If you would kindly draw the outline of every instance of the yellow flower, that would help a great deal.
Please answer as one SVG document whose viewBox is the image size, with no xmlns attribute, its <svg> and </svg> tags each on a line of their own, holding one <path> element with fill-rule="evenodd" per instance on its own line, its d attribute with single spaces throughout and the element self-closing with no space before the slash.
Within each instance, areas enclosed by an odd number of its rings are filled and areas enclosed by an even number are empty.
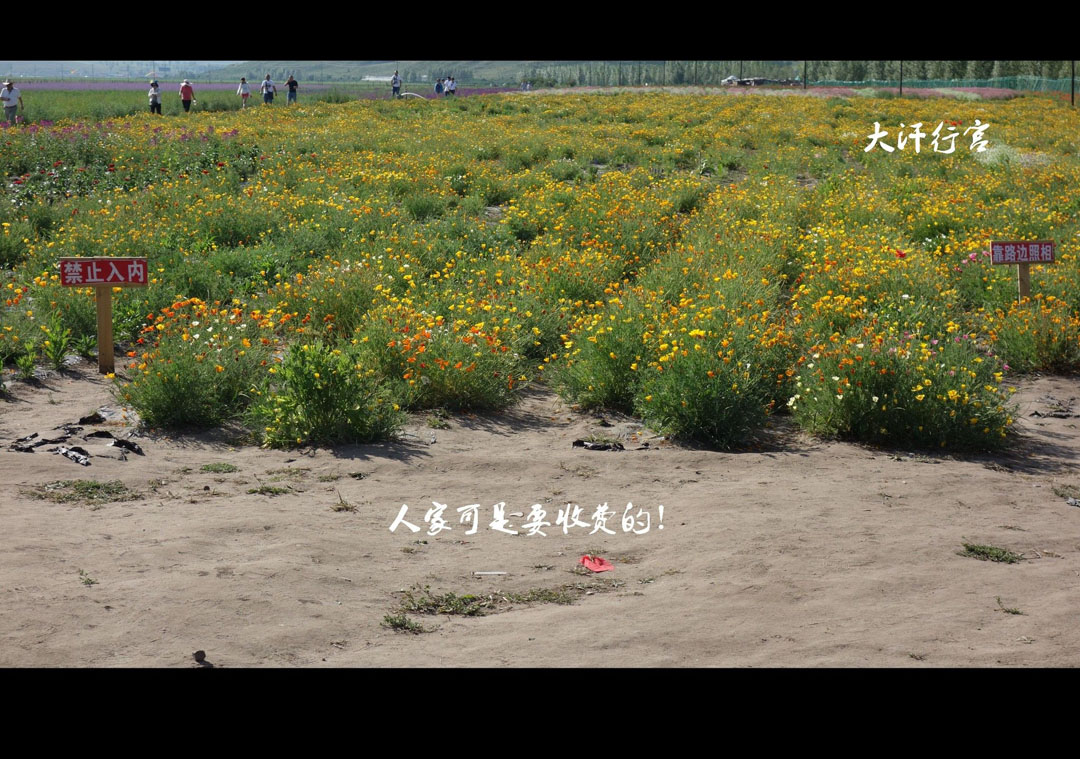
<svg viewBox="0 0 1080 759">
<path fill-rule="evenodd" d="M 916 395 L 916 400 L 920 402 L 924 400 L 925 396 L 924 394 L 918 394 L 920 395 Z"/>
</svg>

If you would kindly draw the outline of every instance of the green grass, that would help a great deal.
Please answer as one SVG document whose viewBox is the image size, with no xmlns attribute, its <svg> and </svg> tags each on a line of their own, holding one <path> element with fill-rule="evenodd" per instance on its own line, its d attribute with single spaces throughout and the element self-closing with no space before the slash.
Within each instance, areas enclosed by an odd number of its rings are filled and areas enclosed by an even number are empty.
<svg viewBox="0 0 1080 759">
<path fill-rule="evenodd" d="M 273 486 L 262 485 L 262 486 L 256 488 L 252 488 L 247 491 L 248 494 L 253 494 L 268 495 L 272 496 L 284 494 L 290 492 L 288 488 L 284 488 Z"/>
<path fill-rule="evenodd" d="M 279 482 L 287 480 L 301 480 L 310 472 L 310 468 L 304 467 L 282 467 L 282 468 L 267 470 L 265 475 L 272 475 L 271 481 L 275 482 Z"/>
<path fill-rule="evenodd" d="M 491 606 L 491 601 L 482 597 L 469 594 L 459 596 L 454 593 L 437 594 L 432 593 L 429 586 L 424 586 L 405 591 L 401 604 L 402 610 L 428 614 L 439 614 L 477 616 L 484 614 L 487 607 Z"/>
<path fill-rule="evenodd" d="M 484 595 L 465 594 L 460 596 L 452 592 L 441 594 L 433 593 L 428 585 L 421 588 L 417 586 L 405 592 L 401 602 L 401 610 L 425 614 L 440 614 L 470 616 L 481 616 L 512 604 L 527 605 L 541 603 L 551 603 L 569 605 L 588 592 L 603 592 L 618 587 L 615 583 L 598 582 L 594 583 L 574 583 L 552 588 L 535 588 L 520 592 L 497 592 Z"/>
<path fill-rule="evenodd" d="M 111 502 L 131 500 L 138 498 L 138 494 L 119 481 L 100 482 L 89 480 L 66 480 L 52 482 L 26 493 L 33 497 L 60 503 L 81 503 L 94 505 Z"/>
<path fill-rule="evenodd" d="M 388 627 L 396 631 L 417 634 L 431 631 L 430 629 L 408 618 L 404 613 L 393 615 L 385 615 L 382 625 Z"/>
<path fill-rule="evenodd" d="M 224 462 L 214 462 L 202 466 L 200 471 L 215 473 L 233 473 L 239 471 L 238 467 L 230 463 Z"/>
<path fill-rule="evenodd" d="M 338 492 L 339 502 L 331 507 L 331 510 L 337 513 L 344 512 L 354 512 L 357 510 L 356 506 L 344 500 L 345 499 Z"/>
<path fill-rule="evenodd" d="M 964 551 L 958 554 L 962 556 L 974 558 L 981 560 L 1008 563 L 1017 563 L 1021 561 L 1023 557 L 1018 554 L 1009 551 L 995 546 L 964 543 Z"/>
<path fill-rule="evenodd" d="M 1008 614 L 1013 615 L 1024 615 L 1024 612 L 1023 612 L 1017 608 L 1011 607 L 1005 607 L 999 595 L 996 599 L 1000 610 Z"/>
<path fill-rule="evenodd" d="M 1057 485 L 1053 486 L 1053 492 L 1058 496 L 1064 498 L 1080 498 L 1080 487 L 1070 484 L 1066 484 L 1064 485 Z"/>
<path fill-rule="evenodd" d="M 147 87 L 143 90 L 36 90 L 31 97 L 24 97 L 26 108 L 20 115 L 28 121 L 75 119 L 99 121 L 149 112 Z M 195 84 L 195 102 L 189 115 L 184 113 L 177 89 L 162 87 L 162 117 L 185 116 L 205 112 L 239 111 L 242 104 L 241 98 L 235 94 L 235 88 L 228 90 L 202 90 Z M 316 90 L 299 93 L 300 103 L 352 101 L 369 88 L 358 85 Z M 255 91 L 249 102 L 249 108 L 262 105 L 262 100 L 257 91 L 257 82 L 249 80 Z M 274 102 L 285 104 L 286 98 L 282 82 L 277 82 L 280 91 Z M 421 92 L 426 95 L 431 86 L 426 86 Z M 385 89 L 389 97 L 389 85 Z"/>
<path fill-rule="evenodd" d="M 437 429 L 449 429 L 451 426 L 448 421 L 449 415 L 443 408 L 436 408 L 432 409 L 431 416 L 428 418 L 427 423 L 430 428 Z"/>
</svg>

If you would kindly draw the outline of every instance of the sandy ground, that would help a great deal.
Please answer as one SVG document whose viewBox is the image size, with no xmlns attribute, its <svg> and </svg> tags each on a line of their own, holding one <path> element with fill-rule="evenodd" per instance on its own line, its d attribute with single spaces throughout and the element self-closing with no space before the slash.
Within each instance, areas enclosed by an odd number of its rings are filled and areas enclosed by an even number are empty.
<svg viewBox="0 0 1080 759">
<path fill-rule="evenodd" d="M 120 414 L 106 382 L 85 364 L 32 385 L 8 378 L 10 393 L 0 403 L 0 667 L 198 667 L 192 652 L 205 651 L 205 666 L 574 666 L 785 667 L 1072 666 L 1080 663 L 1080 511 L 1053 490 L 1080 486 L 1080 378 L 1047 377 L 1023 381 L 1019 391 L 1021 439 L 1013 453 L 992 456 L 925 456 L 808 439 L 780 419 L 753 452 L 720 453 L 673 446 L 627 419 L 574 412 L 546 389 L 534 388 L 508 413 L 486 416 L 450 415 L 447 429 L 432 428 L 429 415 L 416 416 L 399 443 L 284 452 L 242 445 L 227 431 L 188 436 L 139 433 Z M 426 585 L 433 594 L 471 594 L 486 599 L 485 616 L 408 614 L 428 631 L 414 635 L 383 626 L 385 616 L 399 613 L 406 591 L 420 598 Z M 58 428 L 104 406 L 104 423 L 85 424 L 67 440 L 92 454 L 88 468 L 39 447 L 31 454 L 9 449 L 17 438 L 68 436 Z M 56 502 L 36 496 L 67 492 L 48 484 L 71 479 L 120 480 L 136 493 L 135 499 L 102 503 Z M 536 502 L 546 510 L 546 535 L 504 534 L 489 527 L 497 501 L 525 515 Z M 996 563 L 958 556 L 964 542 L 998 545 L 1025 557 L 1019 564 Z M 588 451 L 571 444 L 591 434 L 623 439 L 625 451 Z M 648 533 L 623 532 L 626 502 L 651 514 Z M 555 518 L 566 502 L 582 505 L 584 526 L 564 531 Z M 433 500 L 445 504 L 448 529 L 434 536 L 424 518 Z M 608 558 L 615 570 L 594 575 L 576 564 L 585 552 Z M 591 533 L 597 505 L 605 502 L 617 515 L 606 524 L 615 534 Z M 120 452 L 95 430 L 132 438 L 146 455 Z M 479 502 L 480 529 L 470 536 L 456 509 Z M 526 602 L 528 592 L 553 589 L 574 603 Z M 388 530 L 404 503 L 418 532 Z M 235 464 L 234 474 L 202 471 L 203 464 Z M 248 492 L 266 486 L 286 491 L 278 496 Z M 521 531 L 525 516 L 508 516 L 511 528 Z"/>
</svg>

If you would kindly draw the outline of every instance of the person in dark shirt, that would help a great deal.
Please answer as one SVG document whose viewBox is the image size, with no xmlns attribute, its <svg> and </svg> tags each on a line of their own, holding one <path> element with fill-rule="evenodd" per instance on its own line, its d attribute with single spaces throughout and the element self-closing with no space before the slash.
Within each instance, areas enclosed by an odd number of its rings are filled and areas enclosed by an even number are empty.
<svg viewBox="0 0 1080 759">
<path fill-rule="evenodd" d="M 297 102 L 297 93 L 298 83 L 291 74 L 286 83 L 288 89 L 287 100 L 287 104 L 291 104 Z"/>
</svg>

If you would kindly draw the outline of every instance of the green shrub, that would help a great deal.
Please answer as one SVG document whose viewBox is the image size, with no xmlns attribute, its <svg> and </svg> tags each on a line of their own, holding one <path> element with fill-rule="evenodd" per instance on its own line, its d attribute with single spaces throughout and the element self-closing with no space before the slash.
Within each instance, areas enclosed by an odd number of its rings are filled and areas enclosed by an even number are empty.
<svg viewBox="0 0 1080 759">
<path fill-rule="evenodd" d="M 1012 417 L 1008 405 L 1008 393 L 1002 386 L 1001 362 L 976 349 L 968 335 L 924 343 L 917 339 L 890 345 L 870 345 L 851 338 L 828 351 L 811 354 L 796 378 L 795 393 L 788 403 L 800 425 L 815 434 L 891 446 L 908 446 L 956 449 L 990 449 L 1003 446 Z"/>
<path fill-rule="evenodd" d="M 633 411 L 633 401 L 639 390 L 645 364 L 641 336 L 642 326 L 641 321 L 621 312 L 615 321 L 608 320 L 606 311 L 599 314 L 594 324 L 574 334 L 574 339 L 567 344 L 568 358 L 553 371 L 554 382 L 561 392 L 584 408 L 603 407 L 628 412 Z"/>
<path fill-rule="evenodd" d="M 515 402 L 520 381 L 521 356 L 477 326 L 460 325 L 457 329 L 445 324 L 405 336 L 384 320 L 366 323 L 357 342 L 358 363 L 375 369 L 378 375 L 393 387 L 400 404 L 412 410 L 439 408 L 450 410 L 496 410 Z"/>
<path fill-rule="evenodd" d="M 5 222 L 0 235 L 0 269 L 7 268 L 12 268 L 26 258 L 28 250 L 27 244 L 24 240 L 33 239 L 34 233 L 27 223 L 19 221 L 13 223 Z"/>
<path fill-rule="evenodd" d="M 447 204 L 443 198 L 425 193 L 417 193 L 404 198 L 403 205 L 410 216 L 419 221 L 423 221 L 441 214 Z"/>
<path fill-rule="evenodd" d="M 187 332 L 163 333 L 156 346 L 133 363 L 132 381 L 118 386 L 117 395 L 133 407 L 147 425 L 173 428 L 203 428 L 217 426 L 242 414 L 250 400 L 250 390 L 264 375 L 267 350 L 255 342 L 245 348 L 238 337 L 231 338 L 224 334 L 210 335 L 211 325 L 199 323 L 202 332 L 192 334 Z"/>
<path fill-rule="evenodd" d="M 55 369 L 61 369 L 64 365 L 64 359 L 73 346 L 71 330 L 63 326 L 62 322 L 58 314 L 54 312 L 50 318 L 48 326 L 43 328 L 46 338 L 42 346 L 43 353 Z"/>
<path fill-rule="evenodd" d="M 760 365 L 754 359 L 759 357 L 754 351 L 745 349 L 734 354 L 727 362 L 717 356 L 716 351 L 707 348 L 699 351 L 691 350 L 664 365 L 663 372 L 650 370 L 635 400 L 636 411 L 650 424 L 677 437 L 724 449 L 745 444 L 752 432 L 764 424 L 770 409 L 770 399 L 774 386 L 771 367 Z"/>
<path fill-rule="evenodd" d="M 1047 371 L 1070 372 L 1080 368 L 1080 321 L 1068 303 L 1053 296 L 1040 295 L 1022 305 L 1013 304 L 1006 312 L 998 308 L 991 327 L 994 331 L 995 349 L 1011 367 L 1020 371 Z"/>
<path fill-rule="evenodd" d="M 404 414 L 385 385 L 380 382 L 375 370 L 357 363 L 355 351 L 331 348 L 320 341 L 311 344 L 293 345 L 279 367 L 259 392 L 258 399 L 249 410 L 248 419 L 268 447 L 285 447 L 304 444 L 364 443 L 390 438 L 404 421 Z"/>
</svg>

